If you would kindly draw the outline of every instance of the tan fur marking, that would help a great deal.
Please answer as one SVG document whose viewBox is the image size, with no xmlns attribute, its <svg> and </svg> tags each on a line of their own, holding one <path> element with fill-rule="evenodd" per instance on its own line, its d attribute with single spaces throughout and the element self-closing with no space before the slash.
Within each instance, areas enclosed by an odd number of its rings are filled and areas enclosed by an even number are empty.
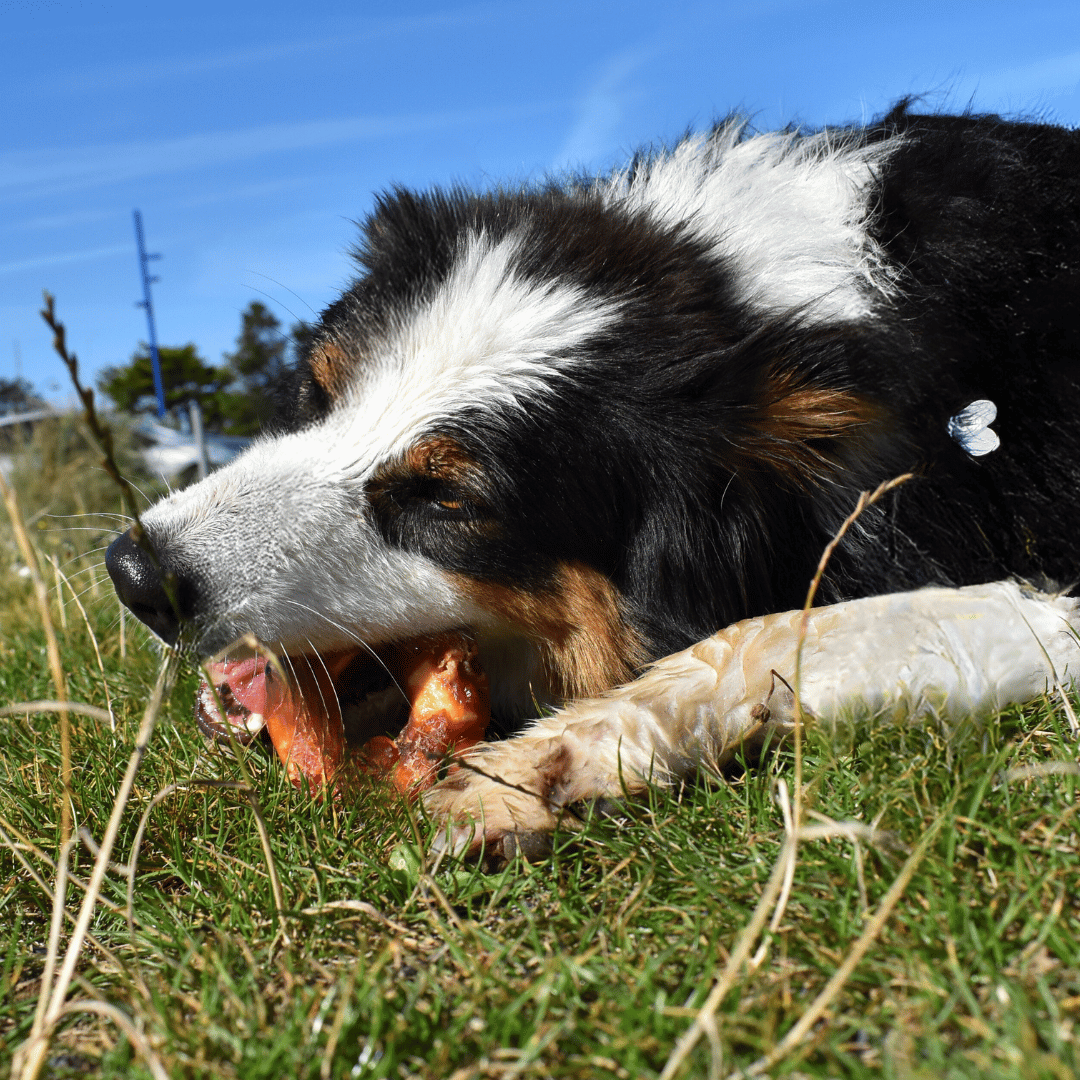
<svg viewBox="0 0 1080 1080">
<path fill-rule="evenodd" d="M 332 342 L 323 342 L 313 347 L 308 358 L 309 365 L 316 380 L 331 397 L 336 397 L 344 390 L 353 368 L 349 355 L 339 346 Z"/>
<path fill-rule="evenodd" d="M 765 462 L 787 479 L 801 486 L 810 486 L 827 477 L 835 469 L 834 455 L 842 450 L 841 441 L 855 436 L 880 418 L 881 408 L 851 391 L 809 384 L 791 371 L 779 371 L 772 375 L 749 420 L 749 430 L 741 442 L 751 461 Z"/>
<path fill-rule="evenodd" d="M 545 798 L 564 784 L 567 776 L 574 764 L 572 753 L 568 745 L 562 744 L 540 764 L 537 771 L 540 784 L 540 794 Z"/>
<path fill-rule="evenodd" d="M 547 591 L 537 592 L 463 579 L 463 587 L 469 597 L 532 639 L 539 648 L 552 695 L 563 701 L 595 696 L 630 679 L 648 659 L 646 649 L 636 632 L 625 624 L 619 612 L 617 589 L 603 574 L 576 562 L 561 565 L 552 586 Z"/>
<path fill-rule="evenodd" d="M 411 469 L 429 476 L 450 481 L 460 479 L 476 469 L 475 464 L 459 444 L 453 439 L 443 436 L 431 436 L 413 444 L 405 454 L 404 463 Z"/>
</svg>

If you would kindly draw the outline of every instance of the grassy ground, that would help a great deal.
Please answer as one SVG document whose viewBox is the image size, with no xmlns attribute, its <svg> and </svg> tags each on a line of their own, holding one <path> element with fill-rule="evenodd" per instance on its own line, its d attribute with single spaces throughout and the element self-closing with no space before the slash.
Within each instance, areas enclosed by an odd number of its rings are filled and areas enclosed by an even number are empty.
<svg viewBox="0 0 1080 1080">
<path fill-rule="evenodd" d="M 1080 1072 L 1080 874 L 1076 750 L 1062 716 L 1047 702 L 947 737 L 929 722 L 904 729 L 869 724 L 849 732 L 807 733 L 803 821 L 856 821 L 877 830 L 869 839 L 835 834 L 799 844 L 791 890 L 773 931 L 755 943 L 714 1013 L 699 1014 L 770 881 L 786 839 L 781 793 L 793 785 L 792 751 L 771 752 L 744 772 L 654 798 L 558 840 L 553 856 L 539 863 L 515 862 L 492 874 L 461 864 L 432 865 L 421 853 L 430 828 L 401 804 L 372 793 L 343 809 L 294 792 L 261 747 L 248 753 L 285 907 L 277 913 L 255 816 L 243 792 L 204 781 L 241 779 L 235 760 L 205 747 L 190 718 L 194 676 L 186 674 L 167 704 L 136 782 L 68 999 L 117 1006 L 165 1074 L 180 1077 L 646 1077 L 660 1075 L 678 1042 L 700 1016 L 703 1035 L 674 1074 L 685 1077 L 736 1075 L 781 1046 L 767 1075 L 922 1077 L 1071 1077 Z M 90 532 L 57 531 L 54 517 L 95 493 L 64 478 L 80 457 L 74 449 L 47 479 L 41 467 L 22 473 L 24 511 L 42 550 L 66 560 L 90 623 L 68 598 L 61 648 L 71 699 L 104 707 L 107 683 L 118 724 L 75 717 L 72 741 L 75 823 L 100 841 L 155 675 L 156 661 L 139 629 L 127 626 L 127 657 L 121 657 L 117 603 L 87 570 L 107 523 L 90 520 Z M 51 713 L 6 718 L 0 778 L 0 1019 L 0 1060 L 7 1061 L 30 1031 L 44 970 L 60 824 L 58 719 Z M 43 633 L 8 533 L 0 528 L 0 703 L 52 698 Z M 145 1076 L 151 1067 L 110 1017 L 80 1010 L 63 1017 L 52 1039 L 43 1076 Z M 86 844 L 74 850 L 66 910 L 75 916 L 94 857 Z M 125 868 L 146 812 L 129 921 Z M 861 934 L 871 943 L 848 977 L 834 980 Z M 913 872 L 889 911 L 880 907 L 903 869 Z M 824 1007 L 806 1014 L 831 978 L 837 984 Z M 806 1034 L 788 1047 L 781 1040 L 806 1016 Z M 98 640 L 105 675 L 98 668 L 88 628 Z M 918 844 L 935 829 L 920 860 Z"/>
</svg>

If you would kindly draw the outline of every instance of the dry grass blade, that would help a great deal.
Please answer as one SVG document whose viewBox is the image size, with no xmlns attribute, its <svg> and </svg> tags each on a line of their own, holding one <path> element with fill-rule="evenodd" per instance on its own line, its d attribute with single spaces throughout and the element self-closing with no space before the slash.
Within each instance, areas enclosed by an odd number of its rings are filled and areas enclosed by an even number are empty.
<svg viewBox="0 0 1080 1080">
<path fill-rule="evenodd" d="M 1061 677 L 1056 668 L 1050 655 L 1043 642 L 1022 612 L 1017 607 L 1017 613 L 1027 626 L 1054 676 L 1053 689 L 1061 702 L 1067 717 L 1071 734 L 1074 739 L 1080 736 L 1080 724 L 1068 696 L 1064 688 Z M 1070 631 L 1075 638 L 1075 631 Z"/>
<path fill-rule="evenodd" d="M 61 628 L 66 635 L 67 632 L 67 623 L 66 610 L 63 601 L 61 585 L 61 572 L 57 558 L 54 554 L 50 559 L 54 574 L 56 594 L 58 602 L 58 608 L 61 624 Z"/>
<path fill-rule="evenodd" d="M 750 921 L 741 933 L 717 982 L 701 1007 L 691 1027 L 679 1038 L 660 1076 L 660 1080 L 672 1080 L 702 1035 L 707 1033 L 717 1010 L 732 986 L 759 935 L 780 892 L 788 871 L 788 861 L 792 856 L 793 838 L 785 842 L 770 878 L 756 906 Z"/>
<path fill-rule="evenodd" d="M 89 999 L 81 999 L 69 1003 L 62 1009 L 62 1015 L 84 1012 L 96 1013 L 113 1021 L 121 1030 L 145 1062 L 155 1080 L 169 1080 L 168 1073 L 151 1049 L 146 1039 L 126 1014 L 116 1007 L 105 1002 Z"/>
<path fill-rule="evenodd" d="M 0 825 L 0 843 L 8 849 L 20 864 L 28 876 L 48 899 L 50 903 L 54 903 L 56 894 L 24 856 L 17 843 L 8 836 L 4 828 Z M 119 971 L 125 970 L 125 966 L 121 960 L 95 936 L 87 933 L 86 940 Z M 68 871 L 65 876 L 74 884 L 85 891 L 87 884 Z M 31 844 L 25 844 L 25 848 L 50 865 L 46 856 Z M 62 905 L 62 912 L 67 921 L 74 924 L 76 918 Z M 99 902 L 110 910 L 119 910 L 99 898 Z M 45 998 L 45 994 L 39 994 L 38 1007 Z"/>
<path fill-rule="evenodd" d="M 801 827 L 802 793 L 802 725 L 803 721 L 800 698 L 801 674 L 803 650 L 809 622 L 809 615 L 826 568 L 837 547 L 851 527 L 868 507 L 874 504 L 886 494 L 911 479 L 914 474 L 906 473 L 881 483 L 871 492 L 862 492 L 854 509 L 843 522 L 833 537 L 825 547 L 808 590 L 798 631 L 795 658 L 794 693 L 794 721 L 793 744 L 794 756 L 793 807 L 795 832 Z"/>
<path fill-rule="evenodd" d="M 59 607 L 62 615 L 65 609 L 60 585 L 66 586 L 82 618 L 91 642 L 102 681 L 102 685 L 108 708 L 111 731 L 115 731 L 116 723 L 104 665 L 97 638 L 92 627 L 86 611 L 78 595 L 54 557 L 53 563 L 57 581 L 57 592 Z"/>
<path fill-rule="evenodd" d="M 126 914 L 130 934 L 134 937 L 135 929 L 134 904 L 134 885 L 139 853 L 149 820 L 154 809 L 173 794 L 199 788 L 212 788 L 247 792 L 249 787 L 248 783 L 223 780 L 196 780 L 168 785 L 156 794 L 142 813 L 125 870 L 127 881 Z"/>
<path fill-rule="evenodd" d="M 1080 775 L 1080 763 L 1068 761 L 1056 760 L 1008 769 L 1001 773 L 999 780 L 1006 783 L 1018 780 L 1041 778 L 1058 775 Z"/>
<path fill-rule="evenodd" d="M 387 917 L 371 904 L 365 901 L 346 899 L 348 900 L 331 901 L 323 904 L 302 909 L 300 913 L 306 916 L 318 916 L 333 911 L 347 911 L 360 913 L 400 934 L 409 934 L 409 928 Z"/>
<path fill-rule="evenodd" d="M 799 1045 L 839 992 L 878 935 L 906 888 L 956 801 L 955 795 L 946 809 L 936 817 L 906 861 L 875 912 L 841 964 L 811 1005 L 773 1050 L 746 1069 L 731 1076 L 757 1076 L 769 1069 Z"/>
<path fill-rule="evenodd" d="M 0 492 L 4 500 L 19 550 L 29 570 L 39 613 L 46 639 L 47 655 L 59 707 L 61 742 L 61 778 L 62 796 L 61 819 L 61 844 L 66 843 L 71 835 L 72 824 L 71 803 L 71 745 L 70 718 L 67 706 L 66 682 L 60 656 L 59 647 L 49 607 L 48 591 L 41 574 L 37 555 L 30 541 L 14 490 L 0 473 Z"/>
<path fill-rule="evenodd" d="M 904 474 L 881 484 L 872 492 L 862 492 L 857 503 L 824 550 L 808 590 L 797 638 L 794 689 L 795 693 L 794 754 L 795 761 L 794 798 L 789 808 L 785 784 L 780 791 L 785 821 L 785 840 L 769 881 L 749 922 L 741 934 L 719 979 L 698 1013 L 692 1026 L 678 1041 L 661 1074 L 660 1080 L 671 1080 L 702 1035 L 708 1035 L 715 1048 L 715 1013 L 733 984 L 754 943 L 764 927 L 773 904 L 781 897 L 770 925 L 778 928 L 793 881 L 799 840 L 805 836 L 801 824 L 803 794 L 801 750 L 802 718 L 799 697 L 802 652 L 811 608 L 829 560 L 847 531 L 863 512 L 887 493 L 910 479 L 912 474 Z M 764 944 L 749 964 L 752 969 L 765 958 Z"/>
<path fill-rule="evenodd" d="M 148 747 L 162 703 L 174 680 L 178 663 L 177 653 L 171 651 L 166 655 L 136 738 L 136 744 L 118 791 L 74 930 L 69 941 L 63 964 L 53 986 L 48 991 L 48 1004 L 40 1013 L 40 1022 L 35 1024 L 30 1036 L 18 1050 L 13 1061 L 12 1075 L 15 1080 L 36 1080 L 44 1064 L 51 1032 L 64 1009 L 67 994 L 107 869 L 122 817 L 132 790 L 136 774 Z"/>
<path fill-rule="evenodd" d="M 785 913 L 794 880 L 796 841 L 803 838 L 801 834 L 796 835 L 786 782 L 781 779 L 777 786 L 777 794 L 782 810 L 785 828 L 786 847 L 790 852 L 786 862 L 786 870 L 780 895 L 768 927 L 768 932 L 754 957 L 749 962 L 750 970 L 756 970 L 767 956 L 770 938 L 777 932 Z"/>
<path fill-rule="evenodd" d="M 36 1009 L 33 1027 L 37 1032 L 42 1029 L 49 992 L 52 986 L 66 904 L 67 880 L 70 855 L 74 840 L 69 838 L 61 847 L 57 863 L 56 882 L 53 894 L 53 901 L 49 936 L 45 962 L 41 978 L 41 988 Z"/>
<path fill-rule="evenodd" d="M 17 702 L 0 708 L 0 717 L 15 716 L 30 714 L 67 712 L 106 722 L 112 721 L 112 714 L 107 710 L 100 707 L 78 702 L 45 700 L 27 702 Z"/>
</svg>

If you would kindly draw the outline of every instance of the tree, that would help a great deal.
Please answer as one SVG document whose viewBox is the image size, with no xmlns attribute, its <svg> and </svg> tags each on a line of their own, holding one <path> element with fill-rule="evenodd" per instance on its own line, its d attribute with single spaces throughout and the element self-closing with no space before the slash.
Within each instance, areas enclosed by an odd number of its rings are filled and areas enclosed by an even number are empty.
<svg viewBox="0 0 1080 1080">
<path fill-rule="evenodd" d="M 21 378 L 12 379 L 0 378 L 0 415 L 7 415 L 35 410 L 47 407 L 47 403 L 37 393 L 31 383 Z"/>
<path fill-rule="evenodd" d="M 159 354 L 166 409 L 175 414 L 193 400 L 199 400 L 207 427 L 221 424 L 225 419 L 221 399 L 224 389 L 234 378 L 227 368 L 213 367 L 200 357 L 194 344 L 190 343 L 182 347 L 159 347 Z M 155 414 L 157 409 L 150 350 L 143 344 L 128 365 L 105 368 L 98 380 L 98 387 L 121 410 L 134 413 Z"/>
<path fill-rule="evenodd" d="M 234 351 L 223 355 L 227 368 L 233 373 L 235 393 L 231 395 L 228 405 L 231 430 L 245 434 L 256 431 L 273 413 L 277 391 L 283 383 L 289 368 L 289 340 L 282 334 L 280 321 L 261 301 L 252 301 L 241 316 L 241 328 Z"/>
<path fill-rule="evenodd" d="M 286 337 L 277 318 L 263 303 L 253 300 L 241 315 L 241 327 L 234 351 L 223 355 L 224 364 L 215 367 L 199 357 L 195 345 L 159 348 L 166 407 L 176 418 L 192 399 L 199 402 L 207 430 L 239 435 L 255 434 L 273 412 L 277 397 L 286 383 L 291 364 L 303 353 L 314 333 L 314 327 L 302 321 L 295 323 Z M 128 365 L 107 368 L 98 379 L 98 386 L 120 410 L 138 413 L 153 413 L 157 410 L 149 349 L 143 344 Z"/>
</svg>

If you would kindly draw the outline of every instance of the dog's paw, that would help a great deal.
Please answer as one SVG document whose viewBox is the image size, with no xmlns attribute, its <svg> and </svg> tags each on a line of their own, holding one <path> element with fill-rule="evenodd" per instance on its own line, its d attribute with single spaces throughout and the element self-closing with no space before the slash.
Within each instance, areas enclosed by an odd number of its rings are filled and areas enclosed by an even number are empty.
<svg viewBox="0 0 1080 1080">
<path fill-rule="evenodd" d="M 569 754 L 552 740 L 526 748 L 516 739 L 503 744 L 481 745 L 467 755 L 448 776 L 424 794 L 425 807 L 439 828 L 433 848 L 467 856 L 481 853 L 509 858 L 518 854 L 534 859 L 550 850 L 549 834 L 562 825 L 573 827 L 577 819 L 566 810 L 559 797 Z"/>
</svg>

